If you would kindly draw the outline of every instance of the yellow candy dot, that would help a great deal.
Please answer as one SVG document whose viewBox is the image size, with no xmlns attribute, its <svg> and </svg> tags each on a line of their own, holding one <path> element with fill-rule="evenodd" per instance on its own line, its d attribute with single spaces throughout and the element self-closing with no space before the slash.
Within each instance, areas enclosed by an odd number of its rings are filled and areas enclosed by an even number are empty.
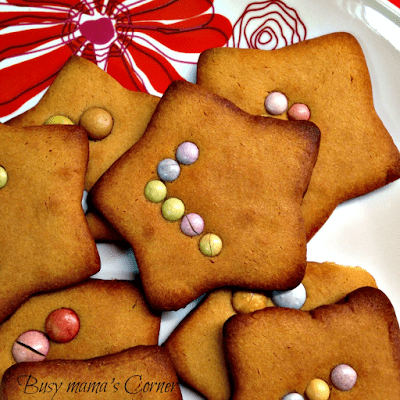
<svg viewBox="0 0 400 400">
<path fill-rule="evenodd" d="M 201 252 L 205 255 L 211 257 L 216 256 L 221 252 L 222 248 L 222 241 L 217 235 L 213 234 L 205 234 L 201 239 L 199 243 L 199 247 Z"/>
<path fill-rule="evenodd" d="M 238 291 L 233 294 L 232 300 L 232 304 L 234 308 L 237 313 L 242 313 L 242 314 L 254 312 L 254 311 L 266 308 L 268 306 L 273 306 L 272 300 L 263 294 L 246 291 Z"/>
<path fill-rule="evenodd" d="M 308 383 L 306 390 L 306 393 L 308 397 L 309 400 L 327 400 L 330 396 L 330 389 L 327 383 L 321 379 L 314 379 Z"/>
<path fill-rule="evenodd" d="M 149 201 L 156 203 L 158 203 L 164 200 L 167 194 L 167 189 L 164 183 L 158 180 L 154 180 L 147 183 L 144 190 L 145 196 Z"/>
<path fill-rule="evenodd" d="M 6 184 L 8 180 L 8 175 L 6 171 L 3 167 L 0 167 L 0 188 L 3 188 Z"/>
<path fill-rule="evenodd" d="M 74 123 L 67 117 L 60 115 L 56 115 L 49 118 L 45 121 L 44 125 L 74 125 Z"/>
<path fill-rule="evenodd" d="M 168 198 L 162 205 L 162 214 L 164 218 L 170 221 L 174 221 L 178 220 L 184 215 L 185 209 L 184 203 L 179 199 L 177 198 Z"/>
</svg>

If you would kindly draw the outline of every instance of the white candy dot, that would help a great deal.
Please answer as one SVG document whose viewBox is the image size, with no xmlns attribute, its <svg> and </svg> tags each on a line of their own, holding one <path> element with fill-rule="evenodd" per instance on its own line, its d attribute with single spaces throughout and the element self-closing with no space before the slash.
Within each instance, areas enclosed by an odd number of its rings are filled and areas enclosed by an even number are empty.
<svg viewBox="0 0 400 400">
<path fill-rule="evenodd" d="M 274 291 L 271 298 L 274 304 L 279 307 L 283 307 L 295 309 L 300 309 L 304 304 L 306 300 L 306 291 L 304 286 L 301 282 L 297 287 L 291 290 L 283 291 Z"/>
<path fill-rule="evenodd" d="M 88 202 L 87 204 L 88 193 L 85 189 L 83 192 L 82 201 L 82 208 L 85 214 L 88 212 Z"/>
<path fill-rule="evenodd" d="M 288 106 L 288 101 L 286 97 L 283 93 L 277 92 L 272 92 L 266 97 L 265 101 L 265 105 L 266 111 L 270 114 L 274 115 L 278 115 L 283 114 L 286 110 Z"/>
<path fill-rule="evenodd" d="M 301 394 L 297 393 L 291 393 L 286 395 L 281 399 L 284 400 L 304 400 L 304 398 Z"/>
</svg>

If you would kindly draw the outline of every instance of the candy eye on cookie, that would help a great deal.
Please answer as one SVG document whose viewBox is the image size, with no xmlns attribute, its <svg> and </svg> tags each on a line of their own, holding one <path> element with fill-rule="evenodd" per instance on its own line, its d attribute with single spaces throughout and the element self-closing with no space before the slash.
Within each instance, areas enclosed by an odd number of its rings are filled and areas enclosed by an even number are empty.
<svg viewBox="0 0 400 400">
<path fill-rule="evenodd" d="M 49 352 L 52 341 L 58 343 L 65 343 L 69 342 L 76 337 L 80 329 L 80 322 L 77 313 L 73 310 L 66 308 L 60 308 L 51 312 L 46 319 L 45 324 L 45 328 L 46 334 L 40 331 L 34 330 L 26 331 L 19 336 L 14 343 L 12 349 L 12 354 L 14 359 L 17 363 L 24 362 L 36 362 L 44 360 Z"/>
<path fill-rule="evenodd" d="M 98 107 L 92 107 L 83 112 L 79 120 L 79 125 L 83 127 L 86 131 L 88 135 L 89 139 L 96 141 L 101 140 L 107 137 L 111 132 L 114 125 L 114 121 L 112 116 L 109 112 L 102 108 Z M 53 115 L 47 119 L 44 123 L 44 125 L 75 125 L 73 121 L 69 117 L 62 115 Z"/>
<path fill-rule="evenodd" d="M 8 179 L 8 175 L 6 169 L 4 167 L 0 166 L 0 189 L 6 186 Z"/>
<path fill-rule="evenodd" d="M 267 95 L 264 103 L 266 111 L 271 115 L 277 116 L 284 114 L 287 110 L 287 116 L 289 120 L 303 120 L 308 121 L 311 116 L 311 112 L 309 108 L 306 104 L 300 103 L 294 103 L 289 108 L 289 102 L 286 96 L 282 93 L 277 91 L 273 91 Z"/>
</svg>

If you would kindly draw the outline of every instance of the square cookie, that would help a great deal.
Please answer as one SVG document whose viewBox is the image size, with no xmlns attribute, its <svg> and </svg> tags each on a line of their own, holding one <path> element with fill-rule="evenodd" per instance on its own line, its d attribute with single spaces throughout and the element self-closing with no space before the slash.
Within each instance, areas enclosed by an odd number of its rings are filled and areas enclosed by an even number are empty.
<svg viewBox="0 0 400 400">
<path fill-rule="evenodd" d="M 131 399 L 135 398 L 147 400 L 181 400 L 182 397 L 176 375 L 166 352 L 160 346 L 137 346 L 118 353 L 88 360 L 56 360 L 33 363 L 24 363 L 15 365 L 6 371 L 3 377 L 0 388 L 0 398 L 6 400 L 12 400 L 53 398 L 66 400 L 80 398 L 87 400 Z"/>
<path fill-rule="evenodd" d="M 226 100 L 196 85 L 185 82 L 175 82 L 169 87 L 159 104 L 141 140 L 126 153 L 105 173 L 92 190 L 94 204 L 133 247 L 146 296 L 152 307 L 164 310 L 177 310 L 209 290 L 227 285 L 259 289 L 287 288 L 296 286 L 303 278 L 306 265 L 306 243 L 300 205 L 318 153 L 319 129 L 310 122 L 291 122 L 249 115 Z M 181 143 L 190 148 L 199 157 L 187 165 L 187 152 L 178 150 L 179 163 L 174 159 Z M 175 172 L 180 173 L 176 179 L 170 179 Z"/>
<path fill-rule="evenodd" d="M 168 351 L 175 369 L 180 379 L 210 400 L 229 400 L 231 392 L 228 371 L 224 355 L 223 338 L 223 325 L 232 316 L 238 313 L 249 313 L 267 307 L 276 306 L 271 299 L 272 293 L 257 293 L 235 290 L 227 288 L 209 293 L 205 299 L 179 324 L 163 345 Z M 301 306 L 300 310 L 310 310 L 322 305 L 330 304 L 336 302 L 355 289 L 366 286 L 377 287 L 374 278 L 366 271 L 359 267 L 347 267 L 328 262 L 324 263 L 309 262 L 302 283 L 305 288 L 306 294 L 305 303 Z"/>
<path fill-rule="evenodd" d="M 21 304 L 32 294 L 68 286 L 84 280 L 100 270 L 100 260 L 95 243 L 91 235 L 82 209 L 81 202 L 88 157 L 88 142 L 87 135 L 83 128 L 71 126 L 45 126 L 25 128 L 0 125 L 0 137 L 2 145 L 0 149 L 1 180 L 4 185 L 0 190 L 0 202 L 3 208 L 3 214 L 0 221 L 1 238 L 0 273 L 0 322 L 4 321 Z"/>
<path fill-rule="evenodd" d="M 25 355 L 21 353 L 22 348 L 18 346 L 14 347 L 20 336 L 26 332 L 37 331 L 45 335 L 44 343 L 49 343 L 48 353 L 44 355 L 46 360 L 57 359 L 87 359 L 114 353 L 139 345 L 157 345 L 161 318 L 149 308 L 140 287 L 133 282 L 112 280 L 106 281 L 95 279 L 91 279 L 83 283 L 66 289 L 33 296 L 18 308 L 12 316 L 0 326 L 0 378 L 11 365 L 21 361 L 19 357 L 26 357 L 25 362 L 32 354 L 28 351 Z M 37 343 L 44 339 L 41 334 Z"/>
<path fill-rule="evenodd" d="M 234 391 L 232 399 L 283 399 L 290 394 L 297 393 L 305 398 L 358 399 L 385 399 L 400 398 L 400 343 L 399 328 L 393 307 L 385 295 L 377 288 L 361 288 L 351 293 L 342 301 L 333 305 L 322 306 L 310 312 L 276 307 L 269 308 L 246 315 L 237 315 L 228 320 L 224 327 L 224 336 L 227 359 L 232 377 Z"/>
<path fill-rule="evenodd" d="M 39 103 L 30 110 L 10 120 L 5 124 L 13 126 L 31 126 L 44 124 L 49 118 L 60 115 L 66 117 L 73 123 L 77 125 L 81 124 L 88 131 L 90 152 L 88 166 L 85 181 L 85 190 L 89 191 L 102 174 L 127 150 L 141 137 L 159 100 L 157 97 L 144 93 L 131 91 L 123 87 L 113 78 L 93 63 L 84 58 L 72 56 L 64 66 Z M 123 240 L 98 217 L 94 222 L 93 215 L 89 222 L 93 237 L 97 240 Z"/>
<path fill-rule="evenodd" d="M 400 177 L 400 154 L 374 109 L 370 77 L 363 52 L 356 39 L 348 33 L 334 33 L 325 36 L 305 41 L 275 51 L 266 51 L 251 49 L 219 48 L 207 50 L 200 56 L 197 71 L 197 83 L 221 96 L 225 97 L 247 112 L 257 115 L 273 115 L 267 112 L 264 104 L 267 96 L 273 92 L 279 92 L 285 95 L 288 105 L 278 118 L 287 119 L 292 113 L 294 104 L 302 104 L 307 106 L 311 113 L 310 121 L 314 122 L 321 131 L 321 142 L 319 156 L 302 207 L 308 240 L 318 231 L 339 203 L 374 190 Z"/>
</svg>

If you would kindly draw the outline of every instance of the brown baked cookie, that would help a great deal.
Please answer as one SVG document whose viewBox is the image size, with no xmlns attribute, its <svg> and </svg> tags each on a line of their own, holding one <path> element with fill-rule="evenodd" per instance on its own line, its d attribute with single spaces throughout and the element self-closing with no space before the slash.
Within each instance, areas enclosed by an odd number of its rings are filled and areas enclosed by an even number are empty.
<svg viewBox="0 0 400 400">
<path fill-rule="evenodd" d="M 14 344 L 24 332 L 38 331 L 42 333 L 39 337 L 39 342 L 44 339 L 45 345 L 50 345 L 44 359 L 87 359 L 118 352 L 137 345 L 157 345 L 161 316 L 151 311 L 146 303 L 141 289 L 133 282 L 112 280 L 108 281 L 92 279 L 70 288 L 38 295 L 32 297 L 27 301 L 6 321 L 0 327 L 0 378 L 6 369 L 17 362 L 28 361 L 18 357 L 29 357 L 30 353 L 21 355 L 22 348 Z"/>
<path fill-rule="evenodd" d="M 303 278 L 306 265 L 306 252 L 304 228 L 300 210 L 300 205 L 317 156 L 319 137 L 318 127 L 308 122 L 290 122 L 269 118 L 251 116 L 224 99 L 191 83 L 175 82 L 169 87 L 159 104 L 141 140 L 126 153 L 105 173 L 92 190 L 94 204 L 133 247 L 146 296 L 152 307 L 164 310 L 179 309 L 209 290 L 227 285 L 259 289 L 288 288 L 296 286 Z M 178 170 L 179 177 L 170 181 Z M 185 157 L 192 158 L 188 165 Z"/>
<path fill-rule="evenodd" d="M 0 223 L 1 238 L 0 271 L 0 322 L 4 321 L 21 304 L 32 294 L 68 286 L 86 279 L 100 270 L 100 261 L 96 246 L 90 233 L 81 204 L 88 154 L 88 140 L 85 131 L 81 127 L 55 126 L 20 128 L 0 125 L 0 138 L 2 144 L 0 150 L 1 180 L 4 185 L 0 190 L 0 201 L 3 211 Z"/>
<path fill-rule="evenodd" d="M 232 374 L 234 391 L 232 399 L 290 399 L 289 393 L 297 393 L 308 399 L 344 399 L 385 399 L 400 398 L 400 353 L 399 328 L 393 308 L 386 296 L 378 289 L 365 287 L 352 292 L 342 301 L 333 305 L 322 306 L 310 312 L 276 307 L 268 308 L 245 315 L 237 315 L 229 319 L 224 328 L 226 354 L 230 372 Z"/>
<path fill-rule="evenodd" d="M 87 212 L 86 217 L 90 231 L 93 237 L 96 241 L 103 242 L 120 242 L 124 240 L 118 233 L 102 216 L 95 212 Z"/>
<path fill-rule="evenodd" d="M 144 93 L 131 91 L 123 87 L 113 78 L 90 61 L 80 57 L 72 56 L 61 70 L 57 77 L 43 97 L 35 107 L 7 122 L 8 125 L 17 126 L 23 126 L 42 125 L 50 118 L 58 115 L 66 117 L 73 123 L 77 125 L 82 124 L 88 132 L 90 153 L 88 167 L 85 182 L 85 190 L 89 191 L 94 184 L 111 165 L 118 158 L 135 143 L 139 140 L 159 100 L 157 97 Z M 92 233 L 96 240 L 104 240 L 104 232 L 107 228 L 107 224 L 95 224 Z M 111 231 L 108 235 L 115 236 L 115 232 Z M 101 139 L 102 135 L 106 136 Z"/>
<path fill-rule="evenodd" d="M 82 398 L 86 400 L 105 399 L 130 399 L 135 398 L 153 400 L 161 399 L 168 400 L 181 400 L 182 396 L 175 372 L 165 350 L 158 346 L 137 346 L 118 353 L 88 360 L 58 360 L 17 364 L 8 369 L 2 380 L 0 390 L 0 398 L 6 400 L 15 400 L 51 398 L 64 400 Z"/>
<path fill-rule="evenodd" d="M 224 356 L 223 341 L 223 325 L 232 316 L 238 313 L 248 313 L 275 305 L 271 299 L 272 293 L 258 293 L 239 291 L 228 289 L 220 289 L 208 294 L 201 304 L 190 313 L 177 327 L 163 345 L 168 351 L 177 374 L 182 381 L 198 391 L 208 399 L 215 400 L 228 400 L 230 396 L 230 388 L 228 372 Z M 314 309 L 319 306 L 334 303 L 355 289 L 365 286 L 377 287 L 374 278 L 366 271 L 359 267 L 348 267 L 326 262 L 322 263 L 309 262 L 302 282 L 306 290 L 307 295 L 304 305 L 299 309 L 306 310 Z"/>
<path fill-rule="evenodd" d="M 308 240 L 318 231 L 339 203 L 371 191 L 399 178 L 400 174 L 400 155 L 390 136 L 375 111 L 369 74 L 362 50 L 356 39 L 348 33 L 335 33 L 305 41 L 275 51 L 266 51 L 251 49 L 219 48 L 207 50 L 200 56 L 197 72 L 197 83 L 202 86 L 230 100 L 244 110 L 252 114 L 273 116 L 265 108 L 266 97 L 273 92 L 283 93 L 288 103 L 285 111 L 284 99 L 270 97 L 267 104 L 283 107 L 276 111 L 269 107 L 270 112 L 283 112 L 278 118 L 307 118 L 301 110 L 291 107 L 296 104 L 306 105 L 311 113 L 310 121 L 314 122 L 321 131 L 321 142 L 319 156 L 302 207 Z"/>
</svg>

